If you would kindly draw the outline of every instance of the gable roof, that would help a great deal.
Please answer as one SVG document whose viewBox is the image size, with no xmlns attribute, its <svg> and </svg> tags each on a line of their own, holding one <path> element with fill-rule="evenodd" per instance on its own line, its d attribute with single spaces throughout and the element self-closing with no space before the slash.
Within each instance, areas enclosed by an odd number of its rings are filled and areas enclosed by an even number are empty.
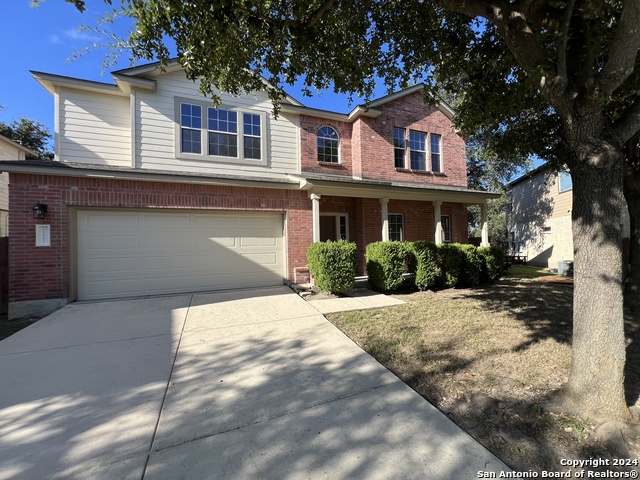
<svg viewBox="0 0 640 480">
<path fill-rule="evenodd" d="M 3 143 L 7 144 L 23 152 L 28 155 L 36 157 L 38 156 L 38 154 L 32 150 L 2 135 L 0 135 L 0 142 Z"/>
<path fill-rule="evenodd" d="M 57 86 L 61 86 L 99 93 L 121 96 L 128 96 L 133 88 L 155 91 L 156 83 L 154 78 L 166 74 L 184 69 L 175 58 L 173 59 L 160 70 L 161 62 L 156 62 L 115 71 L 111 73 L 114 83 L 110 83 L 94 81 L 36 71 L 31 71 L 32 77 L 53 95 Z M 285 102 L 281 104 L 281 111 L 287 113 L 304 114 L 342 121 L 351 122 L 361 116 L 376 118 L 380 116 L 382 112 L 378 107 L 424 89 L 426 84 L 420 83 L 393 93 L 386 95 L 367 104 L 360 104 L 353 108 L 350 112 L 345 114 L 332 111 L 307 107 L 297 100 L 286 93 Z M 455 114 L 453 108 L 444 101 L 440 101 L 434 106 L 451 120 Z M 265 79 L 265 88 L 270 88 Z"/>
<path fill-rule="evenodd" d="M 367 104 L 360 104 L 353 108 L 350 112 L 345 114 L 332 111 L 312 108 L 301 106 L 282 105 L 281 111 L 288 113 L 298 113 L 346 122 L 351 122 L 360 117 L 366 117 L 375 118 L 379 117 L 382 113 L 381 107 L 388 103 L 398 100 L 406 96 L 423 90 L 426 86 L 421 83 L 390 94 L 382 97 Z M 434 106 L 451 120 L 455 114 L 452 106 L 441 100 Z"/>
</svg>

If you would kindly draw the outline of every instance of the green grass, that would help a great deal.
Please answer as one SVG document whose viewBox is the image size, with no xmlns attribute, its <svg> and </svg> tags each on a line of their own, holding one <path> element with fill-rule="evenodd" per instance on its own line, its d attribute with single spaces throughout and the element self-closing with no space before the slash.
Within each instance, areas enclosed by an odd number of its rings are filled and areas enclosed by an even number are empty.
<svg viewBox="0 0 640 480">
<path fill-rule="evenodd" d="M 511 266 L 508 272 L 503 276 L 506 278 L 517 278 L 521 279 L 532 278 L 537 278 L 537 277 L 550 275 L 549 271 L 544 269 L 540 267 L 531 266 L 527 265 L 516 264 Z"/>
</svg>

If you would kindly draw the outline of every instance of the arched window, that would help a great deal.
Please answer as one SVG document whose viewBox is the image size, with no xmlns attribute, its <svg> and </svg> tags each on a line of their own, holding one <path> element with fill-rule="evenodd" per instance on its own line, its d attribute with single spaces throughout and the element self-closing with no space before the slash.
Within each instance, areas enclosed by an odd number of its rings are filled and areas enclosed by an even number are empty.
<svg viewBox="0 0 640 480">
<path fill-rule="evenodd" d="M 325 126 L 320 128 L 317 133 L 318 157 L 318 162 L 335 163 L 339 163 L 339 156 L 338 152 L 339 138 L 337 133 L 333 128 Z"/>
</svg>

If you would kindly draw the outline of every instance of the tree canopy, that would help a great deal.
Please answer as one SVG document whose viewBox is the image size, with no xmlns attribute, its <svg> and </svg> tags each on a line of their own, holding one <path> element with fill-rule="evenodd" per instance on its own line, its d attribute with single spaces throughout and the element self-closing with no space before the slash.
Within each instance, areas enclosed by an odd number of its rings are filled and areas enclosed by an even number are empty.
<svg viewBox="0 0 640 480">
<path fill-rule="evenodd" d="M 53 155 L 49 143 L 51 139 L 51 134 L 45 125 L 37 121 L 25 118 L 20 118 L 19 120 L 15 120 L 8 124 L 0 122 L 0 134 L 32 150 L 37 153 L 39 158 L 53 159 Z"/>
</svg>

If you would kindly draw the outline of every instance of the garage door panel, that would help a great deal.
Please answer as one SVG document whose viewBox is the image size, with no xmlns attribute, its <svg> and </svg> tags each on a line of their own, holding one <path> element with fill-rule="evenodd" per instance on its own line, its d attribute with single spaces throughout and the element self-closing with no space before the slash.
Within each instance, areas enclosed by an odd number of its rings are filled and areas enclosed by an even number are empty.
<svg viewBox="0 0 640 480">
<path fill-rule="evenodd" d="M 236 254 L 231 255 L 228 253 L 224 252 L 219 254 L 212 254 L 200 257 L 195 265 L 195 270 L 199 273 L 209 271 L 226 274 L 232 274 L 237 268 L 238 262 L 238 258 Z"/>
<path fill-rule="evenodd" d="M 189 249 L 190 238 L 182 234 L 176 234 L 168 235 L 167 234 L 147 235 L 143 235 L 143 244 L 145 249 L 160 250 L 165 251 L 170 250 L 185 251 Z"/>
<path fill-rule="evenodd" d="M 145 214 L 143 224 L 144 228 L 153 229 L 158 229 L 164 231 L 175 229 L 179 230 L 190 229 L 191 218 L 189 216 L 181 215 L 159 214 Z"/>
<path fill-rule="evenodd" d="M 85 299 L 98 298 L 102 298 L 103 292 L 108 291 L 112 296 L 111 298 L 118 296 L 130 296 L 129 292 L 134 291 L 139 287 L 141 278 L 133 278 L 129 279 L 123 278 L 114 278 L 110 279 L 94 280 L 87 282 L 84 288 L 86 288 Z"/>
<path fill-rule="evenodd" d="M 93 234 L 86 237 L 85 245 L 88 250 L 98 251 L 109 250 L 118 250 L 120 251 L 128 249 L 138 249 L 140 238 L 138 235 L 113 235 L 103 234 L 97 235 Z"/>
<path fill-rule="evenodd" d="M 86 215 L 83 220 L 78 222 L 78 227 L 82 229 L 83 225 L 85 228 L 98 229 L 104 231 L 109 231 L 113 229 L 137 229 L 139 225 L 139 215 L 134 213 L 126 214 L 128 213 L 116 214 L 105 212 L 91 212 Z"/>
<path fill-rule="evenodd" d="M 275 247 L 278 243 L 278 239 L 272 236 L 270 237 L 241 237 L 241 247 L 265 247 L 270 248 Z"/>
<path fill-rule="evenodd" d="M 284 261 L 282 230 L 283 220 L 280 214 L 225 212 L 206 213 L 198 212 L 96 212 L 80 210 L 77 217 L 78 233 L 78 256 L 77 267 L 79 299 L 96 299 L 247 287 L 278 285 L 283 283 Z"/>
<path fill-rule="evenodd" d="M 209 236 L 205 238 L 201 237 L 196 237 L 194 240 L 194 247 L 197 251 L 202 252 L 206 252 L 210 251 L 210 249 L 219 247 L 224 249 L 225 248 L 233 248 L 237 247 L 236 239 L 237 238 L 233 236 L 229 237 L 217 237 Z"/>
<path fill-rule="evenodd" d="M 274 266 L 278 265 L 278 258 L 277 254 L 273 253 L 252 253 L 248 254 L 243 254 L 242 257 L 245 262 L 247 261 L 251 262 L 247 266 L 251 268 L 251 264 L 255 265 L 270 266 Z"/>
<path fill-rule="evenodd" d="M 215 230 L 222 230 L 235 231 L 237 228 L 237 217 L 227 216 L 221 216 L 217 217 L 197 215 L 194 218 L 194 228 L 209 228 Z"/>
<path fill-rule="evenodd" d="M 243 229 L 256 229 L 254 230 L 262 229 L 274 231 L 274 227 L 273 222 L 271 222 L 269 218 L 265 217 L 262 218 L 258 217 L 244 216 L 239 218 L 239 227 Z"/>
<path fill-rule="evenodd" d="M 94 258 L 87 261 L 86 266 L 86 272 L 94 274 L 103 273 L 107 274 L 109 273 L 136 272 L 140 269 L 140 261 L 138 257 L 107 257 L 105 258 Z"/>
<path fill-rule="evenodd" d="M 154 255 L 152 256 L 148 256 L 144 258 L 144 268 L 147 270 L 157 271 L 162 270 L 188 270 L 191 266 L 191 256 L 187 255 L 166 255 L 160 256 Z"/>
</svg>

